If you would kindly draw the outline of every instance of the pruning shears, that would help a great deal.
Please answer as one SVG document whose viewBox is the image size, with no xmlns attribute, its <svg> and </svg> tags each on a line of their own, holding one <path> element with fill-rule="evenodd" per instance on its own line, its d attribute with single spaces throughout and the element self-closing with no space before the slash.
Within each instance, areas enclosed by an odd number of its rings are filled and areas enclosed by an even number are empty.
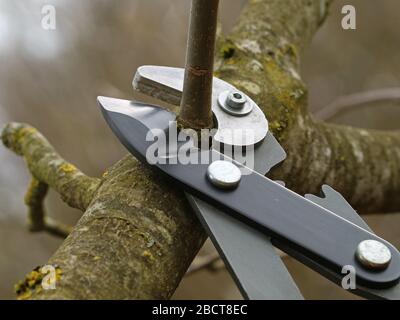
<svg viewBox="0 0 400 320">
<path fill-rule="evenodd" d="M 174 148 L 158 154 L 164 160 L 152 165 L 164 174 L 169 176 L 186 191 L 186 195 L 228 268 L 245 298 L 252 299 L 302 299 L 301 294 L 282 262 L 274 247 L 278 248 L 336 283 L 340 284 L 343 277 L 342 269 L 350 265 L 354 270 L 357 284 L 354 293 L 369 298 L 400 298 L 400 254 L 394 246 L 376 235 L 372 231 L 340 194 L 328 186 L 323 186 L 323 199 L 309 194 L 303 197 L 286 188 L 283 184 L 264 177 L 267 172 L 286 158 L 286 153 L 268 129 L 268 122 L 261 110 L 253 100 L 230 84 L 214 77 L 212 108 L 218 127 L 213 138 L 214 142 L 242 147 L 252 146 L 254 154 L 254 168 L 249 168 L 244 164 L 212 148 L 207 150 L 191 146 L 191 152 L 199 159 L 212 159 L 211 163 L 198 162 L 183 164 L 176 159 L 181 148 L 187 148 L 187 141 L 174 141 Z M 130 101 L 98 96 L 98 103 L 107 122 L 120 141 L 134 155 L 146 163 L 148 150 L 154 143 L 154 135 L 161 132 L 170 137 L 171 124 L 176 118 L 175 114 L 162 107 Z M 183 89 L 184 69 L 153 66 L 143 66 L 138 69 L 132 85 L 138 91 L 174 105 L 179 104 Z M 229 95 L 250 105 L 244 107 L 252 109 L 245 114 L 238 115 L 225 109 L 241 110 L 230 107 Z M 227 135 L 228 129 L 238 130 L 255 129 L 252 139 L 237 138 Z"/>
<path fill-rule="evenodd" d="M 400 299 L 400 253 L 393 245 L 376 235 L 339 193 L 326 185 L 322 187 L 323 198 L 312 195 L 301 196 L 285 187 L 284 183 L 271 180 L 265 176 L 273 167 L 285 160 L 287 154 L 268 129 L 268 119 L 252 98 L 228 83 L 211 75 L 213 48 L 213 38 L 215 34 L 218 0 L 193 0 L 192 5 L 192 18 L 190 30 L 186 71 L 180 68 L 152 66 L 143 66 L 138 69 L 133 81 L 133 89 L 169 104 L 178 105 L 188 97 L 188 93 L 206 103 L 211 94 L 211 107 L 217 128 L 206 140 L 201 133 L 201 141 L 212 141 L 204 146 L 196 143 L 197 133 L 188 134 L 187 130 L 177 130 L 175 114 L 162 107 L 138 102 L 98 96 L 98 102 L 105 119 L 122 144 L 135 156 L 171 178 L 179 187 L 183 188 L 190 203 L 237 284 L 245 299 L 303 299 L 300 292 L 277 252 L 275 246 L 337 284 L 342 284 L 344 270 L 351 270 L 357 283 L 349 288 L 356 294 L 369 298 Z M 213 21 L 207 21 L 208 9 Z M 192 82 L 188 85 L 191 74 Z M 204 79 L 197 76 L 205 75 Z"/>
</svg>

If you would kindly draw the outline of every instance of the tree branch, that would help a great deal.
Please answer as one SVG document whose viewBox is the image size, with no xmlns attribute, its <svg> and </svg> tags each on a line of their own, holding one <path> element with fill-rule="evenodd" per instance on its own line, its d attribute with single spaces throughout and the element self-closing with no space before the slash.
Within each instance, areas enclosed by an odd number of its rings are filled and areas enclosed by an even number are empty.
<svg viewBox="0 0 400 320">
<path fill-rule="evenodd" d="M 171 187 L 170 182 L 159 177 L 146 167 L 130 156 L 126 157 L 105 173 L 101 179 L 87 177 L 72 165 L 61 158 L 49 143 L 36 129 L 24 124 L 10 123 L 3 129 L 2 138 L 4 145 L 23 157 L 34 178 L 27 193 L 26 202 L 30 210 L 31 228 L 61 233 L 60 226 L 43 222 L 44 212 L 42 202 L 47 191 L 47 185 L 53 187 L 61 196 L 64 201 L 72 207 L 87 210 L 70 235 L 48 263 L 59 267 L 59 271 L 62 275 L 62 281 L 57 290 L 43 291 L 39 280 L 32 286 L 27 283 L 32 280 L 30 274 L 18 287 L 18 297 L 28 298 L 77 299 L 155 298 L 164 299 L 172 295 L 188 267 L 205 240 L 205 234 L 194 215 L 188 214 L 191 210 L 181 191 Z"/>
<path fill-rule="evenodd" d="M 340 97 L 331 103 L 317 111 L 315 114 L 317 118 L 324 120 L 328 120 L 340 113 L 358 107 L 362 107 L 370 103 L 380 103 L 384 102 L 389 103 L 400 103 L 400 87 L 395 87 L 393 88 L 389 88 L 377 89 L 363 92 L 355 93 L 345 96 Z"/>
<path fill-rule="evenodd" d="M 289 188 L 301 194 L 310 193 L 319 194 L 322 184 L 328 184 L 341 193 L 359 213 L 375 213 L 398 212 L 400 208 L 400 200 L 398 196 L 400 192 L 400 131 L 388 132 L 373 130 L 367 130 L 325 123 L 314 120 L 311 116 L 307 115 L 298 119 L 291 129 L 285 142 L 285 148 L 289 156 L 283 165 L 272 173 L 273 178 L 284 180 Z"/>
</svg>

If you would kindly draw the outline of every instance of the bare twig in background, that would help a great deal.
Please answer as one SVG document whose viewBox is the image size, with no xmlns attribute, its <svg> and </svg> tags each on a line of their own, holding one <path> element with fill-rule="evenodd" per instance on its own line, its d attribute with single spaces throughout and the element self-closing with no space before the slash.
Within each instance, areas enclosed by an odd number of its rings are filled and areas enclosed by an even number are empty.
<svg viewBox="0 0 400 320">
<path fill-rule="evenodd" d="M 44 226 L 43 231 L 45 231 L 52 235 L 57 236 L 62 238 L 66 238 L 71 232 L 73 227 L 63 224 L 60 222 L 49 217 L 45 217 L 44 222 Z"/>
<path fill-rule="evenodd" d="M 199 271 L 206 269 L 209 271 L 215 271 L 226 268 L 218 252 L 216 251 L 215 251 L 211 253 L 204 256 L 198 255 L 190 266 L 186 273 L 186 276 L 190 275 Z M 278 250 L 279 255 L 283 259 L 288 257 L 288 255 L 282 251 Z"/>
<path fill-rule="evenodd" d="M 322 108 L 315 113 L 316 117 L 323 120 L 327 120 L 331 119 L 335 116 L 341 112 L 346 111 L 353 108 L 362 107 L 366 104 L 370 103 L 393 102 L 400 102 L 400 87 L 394 88 L 386 88 L 357 93 L 340 97 L 333 102 Z"/>
<path fill-rule="evenodd" d="M 214 271 L 216 270 L 215 266 L 216 262 L 221 260 L 219 255 L 216 251 L 204 256 L 201 256 L 199 254 L 190 266 L 186 273 L 186 276 L 197 272 L 201 270 L 206 269 Z"/>
</svg>

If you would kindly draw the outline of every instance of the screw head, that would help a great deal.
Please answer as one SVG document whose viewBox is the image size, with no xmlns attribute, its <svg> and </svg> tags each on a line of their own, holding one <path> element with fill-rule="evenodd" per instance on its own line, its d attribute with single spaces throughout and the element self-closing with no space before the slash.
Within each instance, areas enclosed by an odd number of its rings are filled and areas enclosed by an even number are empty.
<svg viewBox="0 0 400 320">
<path fill-rule="evenodd" d="M 247 115 L 253 111 L 254 104 L 245 94 L 239 91 L 235 90 L 230 90 L 232 91 L 227 90 L 220 93 L 218 100 L 219 107 L 231 115 L 239 117 Z"/>
<path fill-rule="evenodd" d="M 356 256 L 358 260 L 365 268 L 375 270 L 382 270 L 388 267 L 391 260 L 391 253 L 388 247 L 384 244 L 378 241 L 374 240 L 365 240 L 360 243 L 357 248 L 356 252 Z"/>
<path fill-rule="evenodd" d="M 221 189 L 232 189 L 238 186 L 242 175 L 240 169 L 234 164 L 228 161 L 217 160 L 208 166 L 207 173 L 207 177 L 212 184 L 217 187 Z"/>
<path fill-rule="evenodd" d="M 228 96 L 226 102 L 231 108 L 236 109 L 242 109 L 247 101 L 247 100 L 246 96 L 242 93 L 238 91 L 231 91 Z"/>
</svg>

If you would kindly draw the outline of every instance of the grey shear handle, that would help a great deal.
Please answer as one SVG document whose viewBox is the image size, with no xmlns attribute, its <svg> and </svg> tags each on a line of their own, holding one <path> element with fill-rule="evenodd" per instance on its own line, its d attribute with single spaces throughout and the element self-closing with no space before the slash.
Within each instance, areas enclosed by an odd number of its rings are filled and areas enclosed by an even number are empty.
<svg viewBox="0 0 400 320">
<path fill-rule="evenodd" d="M 269 237 L 211 205 L 187 193 L 187 198 L 207 232 L 239 289 L 245 299 L 258 300 L 279 300 L 283 299 L 296 300 L 304 299 L 277 251 L 272 245 Z M 265 174 L 274 166 L 284 160 L 286 155 L 283 149 L 269 132 L 263 143 L 255 149 L 254 160 L 255 170 L 261 174 Z"/>
<path fill-rule="evenodd" d="M 342 218 L 330 211 L 306 199 L 278 184 L 254 172 L 243 177 L 238 188 L 229 192 L 214 188 L 206 179 L 207 164 L 190 164 L 186 165 L 174 164 L 155 164 L 160 170 L 174 179 L 190 192 L 206 201 L 219 207 L 226 212 L 263 232 L 294 250 L 315 261 L 336 273 L 340 273 L 344 265 L 351 265 L 355 267 L 358 281 L 362 285 L 379 288 L 392 286 L 398 282 L 400 275 L 400 261 L 399 252 L 391 244 L 371 233 Z M 143 105 L 138 111 L 128 105 L 125 109 L 108 107 L 102 109 L 106 119 L 110 126 L 121 141 L 130 152 L 145 160 L 146 152 L 153 143 L 145 140 L 149 130 L 155 128 L 166 128 L 165 118 L 169 116 L 167 111 L 157 107 Z M 358 264 L 355 257 L 355 251 L 359 243 L 367 239 L 374 239 L 386 244 L 392 255 L 392 260 L 386 271 L 374 272 L 365 269 Z M 201 158 L 216 159 L 226 157 L 213 150 L 208 151 L 198 151 Z M 201 153 L 210 153 L 202 156 Z M 171 121 L 174 115 L 170 115 Z M 127 117 L 126 113 L 132 115 Z"/>
<path fill-rule="evenodd" d="M 355 268 L 358 281 L 362 285 L 379 288 L 392 286 L 397 283 L 400 277 L 400 258 L 397 249 L 384 240 L 348 221 L 328 210 L 300 196 L 277 183 L 254 172 L 249 175 L 243 176 L 238 188 L 231 191 L 225 191 L 215 188 L 207 181 L 206 176 L 208 165 L 181 165 L 160 165 L 159 168 L 164 172 L 175 179 L 195 194 L 250 225 L 264 232 L 280 243 L 320 263 L 334 272 L 340 273 L 344 266 L 350 265 Z M 384 243 L 392 253 L 392 261 L 386 270 L 379 272 L 372 272 L 359 265 L 354 254 L 359 242 L 370 239 Z M 210 155 L 210 159 L 216 159 L 218 154 Z M 216 153 L 216 151 L 204 151 L 202 152 Z M 219 154 L 221 159 L 226 158 Z"/>
<path fill-rule="evenodd" d="M 324 197 L 322 198 L 309 194 L 304 197 L 316 203 L 329 210 L 333 211 L 342 217 L 371 232 L 373 232 L 367 224 L 350 205 L 343 197 L 343 196 L 332 188 L 326 185 L 322 185 L 322 190 Z M 389 288 L 377 289 L 366 288 L 357 284 L 355 289 L 350 290 L 353 293 L 362 296 L 368 299 L 379 299 L 400 300 L 400 284 Z M 341 284 L 343 274 L 339 275 L 333 273 L 315 262 L 310 260 L 306 261 L 299 257 L 307 265 L 334 282 Z"/>
</svg>

